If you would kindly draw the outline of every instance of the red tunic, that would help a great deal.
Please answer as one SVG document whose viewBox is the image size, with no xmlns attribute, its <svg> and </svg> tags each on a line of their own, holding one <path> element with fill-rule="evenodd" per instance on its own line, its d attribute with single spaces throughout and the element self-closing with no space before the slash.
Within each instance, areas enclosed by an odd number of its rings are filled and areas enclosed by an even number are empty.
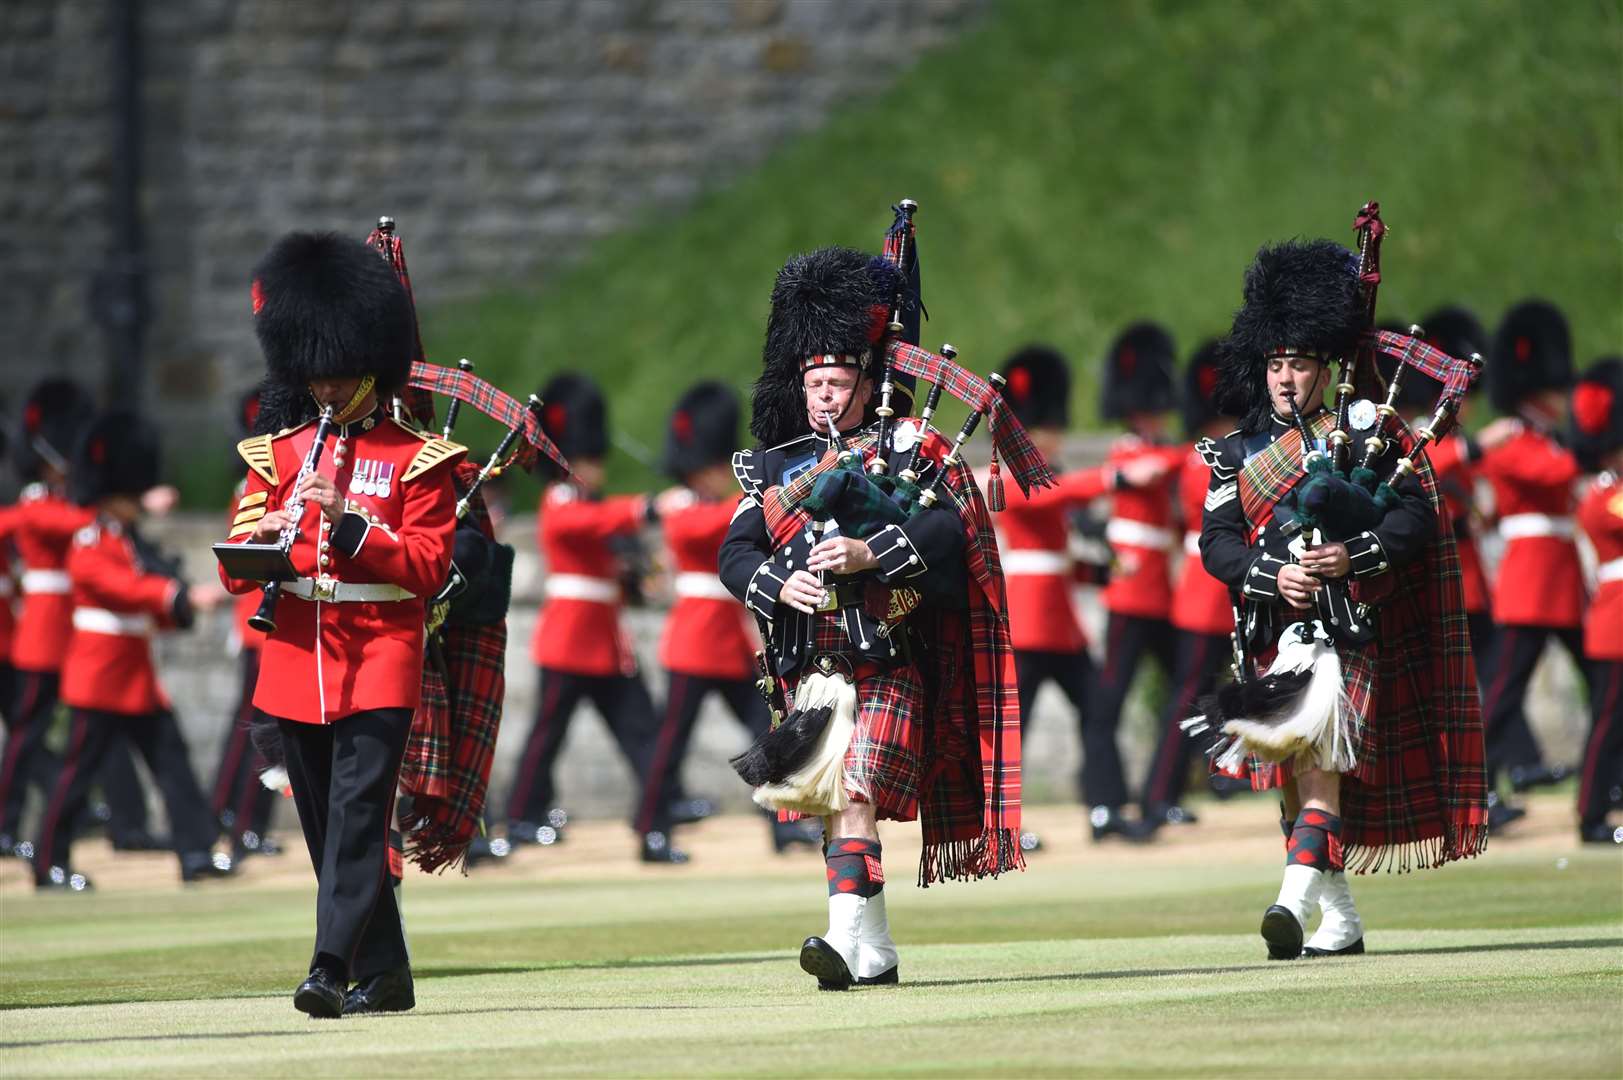
<svg viewBox="0 0 1623 1080">
<path fill-rule="evenodd" d="M 13 556 L 12 539 L 18 516 L 17 508 L 13 505 L 0 508 L 0 666 L 9 665 L 14 638 L 15 622 L 14 602 L 16 593 L 16 583 L 12 572 Z"/>
<path fill-rule="evenodd" d="M 540 666 L 568 673 L 593 676 L 630 675 L 636 672 L 635 654 L 619 620 L 622 603 L 618 575 L 621 560 L 608 548 L 610 539 L 636 533 L 646 521 L 647 498 L 640 495 L 587 499 L 573 484 L 556 483 L 547 491 L 538 515 L 538 543 L 546 565 L 545 600 L 539 615 L 531 646 L 532 661 Z"/>
<path fill-rule="evenodd" d="M 67 564 L 72 583 L 71 643 L 62 668 L 60 700 L 70 707 L 138 716 L 169 708 L 169 700 L 158 681 L 150 643 L 154 631 L 170 627 L 180 583 L 169 577 L 145 572 L 138 562 L 133 544 L 119 523 L 104 517 L 78 531 L 71 541 Z"/>
<path fill-rule="evenodd" d="M 233 601 L 232 618 L 232 630 L 241 649 L 258 649 L 263 646 L 264 634 L 248 625 L 248 619 L 257 611 L 262 595 L 257 588 L 241 594 Z M 236 508 L 247 491 L 247 478 L 235 487 L 228 525 L 238 512 Z"/>
<path fill-rule="evenodd" d="M 1001 560 L 1005 578 L 1012 645 L 1015 650 L 1075 653 L 1087 648 L 1087 638 L 1071 602 L 1072 566 L 1068 549 L 1070 512 L 1108 492 L 1112 474 L 1108 466 L 1062 474 L 1054 487 L 1036 490 L 1028 499 L 1016 484 L 1006 484 L 1006 509 L 995 517 L 1000 533 Z"/>
<path fill-rule="evenodd" d="M 385 708 L 416 708 L 420 697 L 426 599 L 444 586 L 450 564 L 455 502 L 450 475 L 466 449 L 445 440 L 426 438 L 376 413 L 364 420 L 334 426 L 317 471 L 333 480 L 343 498 L 371 522 L 352 557 L 327 539 L 334 531 L 316 508 L 309 504 L 290 557 L 308 587 L 317 574 L 337 586 L 367 586 L 374 594 L 400 588 L 410 596 L 371 600 L 300 598 L 285 585 L 275 611 L 276 630 L 265 638 L 253 705 L 273 716 L 309 723 L 330 723 L 357 712 Z M 258 517 L 285 504 L 314 436 L 314 422 L 290 431 L 246 440 L 238 448 L 252 469 L 229 538 L 240 543 L 250 537 Z M 259 583 L 225 578 L 230 591 L 258 593 Z"/>
<path fill-rule="evenodd" d="M 702 677 L 735 680 L 751 678 L 755 672 L 754 653 L 759 646 L 744 607 L 725 589 L 717 573 L 720 547 L 735 513 L 735 502 L 694 502 L 690 507 L 663 516 L 661 523 L 666 543 L 672 555 L 676 598 L 665 623 L 659 650 L 660 662 L 667 670 Z"/>
<path fill-rule="evenodd" d="M 39 483 L 24 487 L 14 511 L 13 539 L 22 568 L 21 587 L 22 603 L 10 660 L 18 670 L 49 673 L 61 670 L 71 634 L 71 585 L 66 567 L 69 546 L 75 533 L 95 519 L 95 511 L 73 504 Z"/>
<path fill-rule="evenodd" d="M 1597 560 L 1598 587 L 1584 621 L 1584 650 L 1587 658 L 1623 662 L 1623 484 L 1615 474 L 1604 474 L 1587 492 L 1578 509 L 1578 521 L 1594 548 Z"/>
<path fill-rule="evenodd" d="M 1171 606 L 1170 558 L 1173 547 L 1180 539 L 1173 527 L 1172 485 L 1186 452 L 1182 447 L 1154 445 L 1130 434 L 1114 441 L 1107 461 L 1117 466 L 1142 457 L 1158 457 L 1166 463 L 1167 471 L 1157 483 L 1138 488 L 1124 488 L 1114 493 L 1106 535 L 1114 555 L 1111 579 L 1102 596 L 1105 607 L 1113 613 L 1155 619 L 1167 619 Z"/>
<path fill-rule="evenodd" d="M 1464 609 L 1467 614 L 1485 613 L 1489 610 L 1490 598 L 1480 553 L 1470 526 L 1473 506 L 1474 466 L 1462 454 L 1463 440 L 1457 436 L 1444 439 L 1430 448 L 1427 454 L 1454 528 L 1464 591 Z"/>
<path fill-rule="evenodd" d="M 1493 618 L 1497 624 L 1578 628 L 1584 615 L 1585 591 L 1574 535 L 1572 486 L 1580 471 L 1574 456 L 1548 436 L 1528 428 L 1484 454 L 1479 468 L 1494 488 L 1499 528 L 1506 541 L 1493 592 Z"/>
<path fill-rule="evenodd" d="M 1201 560 L 1198 544 L 1205 499 L 1210 481 L 1210 469 L 1199 453 L 1190 448 L 1184 458 L 1178 476 L 1179 494 L 1185 531 L 1183 542 L 1184 556 L 1171 607 L 1171 621 L 1178 629 L 1205 635 L 1229 635 L 1234 627 L 1234 617 L 1227 587 L 1207 572 Z"/>
</svg>

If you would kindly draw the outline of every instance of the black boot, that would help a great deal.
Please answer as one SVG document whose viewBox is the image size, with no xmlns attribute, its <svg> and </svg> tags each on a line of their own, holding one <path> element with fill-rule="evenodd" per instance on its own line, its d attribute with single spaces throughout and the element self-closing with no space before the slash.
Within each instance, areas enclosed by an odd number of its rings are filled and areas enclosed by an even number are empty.
<svg viewBox="0 0 1623 1080">
<path fill-rule="evenodd" d="M 374 975 L 363 979 L 345 995 L 341 1014 L 345 1016 L 408 1011 L 415 1006 L 414 983 L 409 965 L 395 970 Z"/>
<path fill-rule="evenodd" d="M 1100 841 L 1111 836 L 1119 836 L 1131 843 L 1139 843 L 1147 841 L 1153 833 L 1153 827 L 1143 822 L 1130 820 L 1123 817 L 1119 808 L 1104 806 L 1096 806 L 1091 809 L 1089 817 L 1093 841 Z"/>
<path fill-rule="evenodd" d="M 323 965 L 312 970 L 296 990 L 293 1001 L 296 1008 L 315 1019 L 337 1018 L 342 1014 L 345 1003 L 345 994 L 341 979 Z"/>
<path fill-rule="evenodd" d="M 662 831 L 654 830 L 643 835 L 641 847 L 641 861 L 648 863 L 683 864 L 689 862 L 689 856 L 683 851 L 672 846 L 669 836 Z"/>
<path fill-rule="evenodd" d="M 775 852 L 781 854 L 793 846 L 804 846 L 820 851 L 823 843 L 822 827 L 819 818 L 802 818 L 792 822 L 780 822 L 774 817 L 771 822 L 772 838 Z"/>
</svg>

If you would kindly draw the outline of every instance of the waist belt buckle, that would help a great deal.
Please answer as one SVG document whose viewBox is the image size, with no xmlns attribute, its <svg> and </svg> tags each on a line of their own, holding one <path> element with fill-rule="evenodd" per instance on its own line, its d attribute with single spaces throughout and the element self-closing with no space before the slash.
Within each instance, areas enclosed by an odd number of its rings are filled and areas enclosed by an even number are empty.
<svg viewBox="0 0 1623 1080">
<path fill-rule="evenodd" d="M 318 600 L 331 602 L 335 600 L 338 582 L 330 577 L 322 576 L 315 580 L 312 591 L 313 597 Z"/>
<path fill-rule="evenodd" d="M 831 585 L 826 587 L 823 600 L 815 610 L 819 613 L 833 612 L 839 609 L 840 604 L 837 585 Z"/>
</svg>

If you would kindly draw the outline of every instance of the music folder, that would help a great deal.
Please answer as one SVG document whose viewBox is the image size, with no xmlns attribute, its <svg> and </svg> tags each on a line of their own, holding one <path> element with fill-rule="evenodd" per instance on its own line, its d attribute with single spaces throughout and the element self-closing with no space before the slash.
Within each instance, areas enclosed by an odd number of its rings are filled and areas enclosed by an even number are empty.
<svg viewBox="0 0 1623 1080">
<path fill-rule="evenodd" d="M 212 545 L 213 552 L 227 575 L 238 580 L 269 581 L 289 581 L 297 579 L 299 575 L 288 556 L 277 543 L 230 543 L 222 542 Z"/>
</svg>

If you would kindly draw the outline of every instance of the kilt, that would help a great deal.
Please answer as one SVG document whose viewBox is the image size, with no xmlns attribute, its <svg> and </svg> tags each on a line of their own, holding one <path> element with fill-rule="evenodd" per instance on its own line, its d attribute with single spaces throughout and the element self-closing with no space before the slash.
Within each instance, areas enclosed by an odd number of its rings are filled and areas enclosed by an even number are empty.
<svg viewBox="0 0 1623 1080">
<path fill-rule="evenodd" d="M 880 672 L 871 663 L 856 666 L 857 713 L 853 734 L 844 760 L 846 792 L 853 801 L 871 803 L 881 819 L 908 821 L 917 819 L 924 753 L 923 734 L 925 690 L 918 668 L 909 663 Z M 818 653 L 843 653 L 850 643 L 837 617 L 821 616 L 814 622 L 814 644 Z"/>
</svg>

